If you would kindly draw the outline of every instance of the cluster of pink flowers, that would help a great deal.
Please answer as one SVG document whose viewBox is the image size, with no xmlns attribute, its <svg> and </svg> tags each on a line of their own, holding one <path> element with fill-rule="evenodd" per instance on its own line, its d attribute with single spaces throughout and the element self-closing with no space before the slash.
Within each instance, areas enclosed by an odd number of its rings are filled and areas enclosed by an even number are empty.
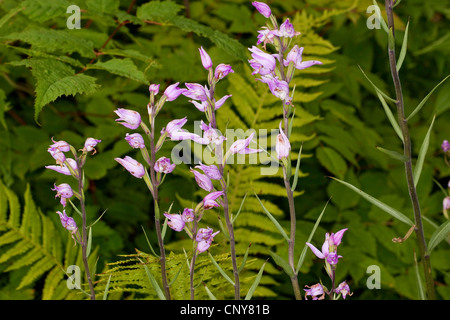
<svg viewBox="0 0 450 320">
<path fill-rule="evenodd" d="M 324 299 L 326 294 L 334 299 L 334 294 L 341 294 L 344 299 L 346 299 L 347 295 L 351 296 L 350 287 L 345 280 L 336 287 L 334 286 L 335 272 L 339 259 L 343 257 L 337 254 L 338 247 L 341 243 L 342 238 L 347 228 L 346 228 L 334 233 L 326 233 L 325 240 L 320 250 L 310 243 L 305 243 L 319 259 L 323 259 L 325 262 L 325 269 L 332 282 L 332 289 L 328 290 L 323 284 L 319 283 L 312 286 L 304 286 L 309 289 L 305 289 L 305 300 L 307 296 L 311 296 L 313 300 L 320 300 Z"/>
<path fill-rule="evenodd" d="M 87 138 L 82 149 L 81 148 L 82 154 L 78 156 L 75 148 L 65 141 L 54 141 L 52 137 L 52 143 L 47 150 L 56 162 L 56 165 L 47 165 L 45 168 L 55 171 L 64 175 L 71 176 L 77 180 L 82 179 L 82 176 L 79 169 L 81 169 L 85 162 L 87 153 L 91 152 L 94 155 L 96 152 L 95 146 L 102 141 L 94 138 Z M 73 239 L 77 242 L 79 242 L 78 227 L 75 221 L 72 217 L 67 216 L 65 209 L 68 200 L 74 196 L 81 200 L 81 195 L 73 190 L 68 183 L 62 183 L 58 185 L 55 183 L 52 191 L 56 191 L 55 198 L 60 198 L 60 202 L 63 207 L 63 212 L 57 211 L 63 227 L 67 230 L 71 232 Z M 71 152 L 74 158 L 66 157 L 66 153 Z"/>
<path fill-rule="evenodd" d="M 259 31 L 257 45 L 263 44 L 263 51 L 256 46 L 249 48 L 252 58 L 249 62 L 254 71 L 253 75 L 257 74 L 261 76 L 258 80 L 268 85 L 272 94 L 280 99 L 287 104 L 291 104 L 292 98 L 290 94 L 289 84 L 293 77 L 294 69 L 302 70 L 318 64 L 323 64 L 319 61 L 315 60 L 307 61 L 303 61 L 302 55 L 304 48 L 294 45 L 289 51 L 289 42 L 284 39 L 291 39 L 301 34 L 296 31 L 288 18 L 279 26 L 268 5 L 264 3 L 255 1 L 251 3 L 262 15 L 271 20 L 272 26 L 268 24 Z M 267 43 L 273 45 L 278 53 L 272 54 L 265 51 Z"/>
</svg>

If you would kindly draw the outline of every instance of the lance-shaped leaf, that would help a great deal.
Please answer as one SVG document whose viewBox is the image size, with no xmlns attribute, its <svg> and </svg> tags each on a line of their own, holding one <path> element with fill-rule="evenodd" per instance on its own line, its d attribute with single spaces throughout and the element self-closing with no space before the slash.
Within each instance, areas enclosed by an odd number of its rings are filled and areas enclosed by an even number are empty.
<svg viewBox="0 0 450 320">
<path fill-rule="evenodd" d="M 103 296 L 103 300 L 107 300 L 108 292 L 109 292 L 110 282 L 112 274 L 110 274 L 110 275 L 107 282 Z"/>
<path fill-rule="evenodd" d="M 432 235 L 429 241 L 427 250 L 429 255 L 430 253 L 431 255 L 432 250 L 442 241 L 447 238 L 447 237 L 450 232 L 450 220 L 445 221 L 442 225 L 438 227 Z"/>
<path fill-rule="evenodd" d="M 399 56 L 396 66 L 397 72 L 400 70 L 407 52 L 408 33 L 409 27 L 409 20 L 406 26 L 402 45 Z"/>
<path fill-rule="evenodd" d="M 299 171 L 301 159 L 301 156 L 303 144 L 302 144 L 299 151 L 297 159 L 296 168 L 294 176 L 293 183 L 291 188 L 292 192 L 294 192 L 296 188 L 298 180 Z"/>
<path fill-rule="evenodd" d="M 143 265 L 149 280 L 152 286 L 155 290 L 160 300 L 166 300 L 166 298 L 164 294 L 156 280 L 152 273 L 150 271 L 146 264 L 141 260 L 139 258 L 139 260 Z"/>
<path fill-rule="evenodd" d="M 287 241 L 289 241 L 289 238 L 286 233 L 282 227 L 278 222 L 272 215 L 265 207 L 255 192 L 254 193 L 262 208 L 268 217 L 274 224 L 280 233 L 286 240 Z"/>
<path fill-rule="evenodd" d="M 92 243 L 92 227 L 89 228 L 87 243 L 86 253 L 86 257 L 89 257 L 91 251 Z"/>
<path fill-rule="evenodd" d="M 242 201 L 238 211 L 232 220 L 232 224 L 233 224 L 235 220 L 236 220 L 240 213 L 242 208 L 247 195 L 247 193 L 245 193 L 245 194 Z M 228 182 L 227 185 L 228 186 L 229 186 Z"/>
<path fill-rule="evenodd" d="M 431 124 L 425 137 L 420 149 L 417 161 L 415 166 L 413 175 L 414 179 L 414 185 L 417 186 L 421 173 L 423 166 L 424 160 L 429 146 L 429 142 L 432 129 L 435 119 L 436 116 L 434 116 Z"/>
<path fill-rule="evenodd" d="M 379 99 L 382 104 L 384 110 L 394 130 L 401 140 L 403 143 L 404 141 L 403 135 L 399 125 L 391 110 L 383 97 L 379 92 L 376 92 Z"/>
<path fill-rule="evenodd" d="M 411 119 L 414 115 L 418 113 L 424 105 L 435 90 L 444 82 L 450 77 L 450 75 L 449 75 L 446 77 L 432 89 L 429 93 L 419 104 L 407 118 L 407 121 Z"/>
<path fill-rule="evenodd" d="M 202 283 L 204 287 L 206 292 L 207 292 L 208 296 L 211 300 L 217 300 L 217 299 L 214 295 L 209 289 L 206 285 L 206 284 L 202 282 Z"/>
<path fill-rule="evenodd" d="M 251 246 L 251 242 L 248 246 L 242 261 L 240 266 L 238 270 L 238 273 L 240 273 L 243 269 L 245 266 L 248 256 L 249 250 Z"/>
<path fill-rule="evenodd" d="M 225 272 L 219 265 L 209 251 L 208 250 L 208 255 L 210 259 L 213 264 L 225 279 L 229 282 L 234 286 L 235 284 L 234 282 Z"/>
<path fill-rule="evenodd" d="M 288 263 L 282 257 L 271 251 L 269 251 L 270 254 L 274 260 L 276 264 L 280 266 L 284 270 L 286 274 L 290 276 L 291 278 L 295 276 L 294 271 Z"/>
<path fill-rule="evenodd" d="M 404 155 L 398 152 L 390 150 L 378 146 L 375 148 L 382 152 L 386 154 L 392 158 L 400 161 L 405 162 L 407 159 Z"/>
<path fill-rule="evenodd" d="M 392 216 L 397 219 L 411 226 L 413 225 L 413 223 L 409 218 L 399 211 L 395 209 L 375 198 L 359 189 L 352 185 L 346 182 L 333 177 L 330 177 L 334 180 L 340 183 L 354 191 L 367 200 L 379 208 Z"/>
<path fill-rule="evenodd" d="M 416 256 L 416 254 L 414 251 L 414 258 L 415 272 L 418 290 L 420 300 L 426 300 L 426 296 L 423 284 L 422 283 L 422 279 L 420 275 L 419 268 Z"/>
<path fill-rule="evenodd" d="M 328 204 L 330 200 L 328 200 L 324 207 L 315 224 L 306 242 L 310 243 L 320 222 Z M 298 273 L 304 261 L 305 256 L 307 251 L 307 247 L 306 243 L 305 243 L 298 262 L 297 265 L 296 269 L 296 273 Z"/>
<path fill-rule="evenodd" d="M 390 97 L 377 87 L 368 77 L 360 66 L 358 65 L 359 68 L 365 77 L 373 87 L 377 93 L 379 93 L 386 99 L 392 102 L 396 103 L 396 100 Z"/>
<path fill-rule="evenodd" d="M 262 277 L 265 266 L 267 262 L 267 259 L 262 266 L 256 277 L 245 298 L 245 300 L 250 300 L 253 295 L 253 294 L 260 282 Z"/>
</svg>

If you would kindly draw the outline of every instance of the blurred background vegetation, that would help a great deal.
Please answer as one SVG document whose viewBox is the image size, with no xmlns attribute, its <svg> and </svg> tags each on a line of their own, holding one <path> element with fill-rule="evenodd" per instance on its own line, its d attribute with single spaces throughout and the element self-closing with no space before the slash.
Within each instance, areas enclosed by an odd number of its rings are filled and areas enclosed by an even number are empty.
<svg viewBox="0 0 450 320">
<path fill-rule="evenodd" d="M 248 48 L 256 43 L 257 30 L 266 22 L 247 0 L 205 1 L 60 0 L 51 2 L 42 0 L 0 0 L 0 176 L 2 183 L 0 197 L 0 299 L 73 299 L 82 297 L 66 290 L 61 269 L 77 260 L 76 252 L 55 211 L 62 209 L 51 188 L 56 184 L 71 181 L 43 167 L 54 162 L 47 151 L 53 137 L 81 148 L 87 136 L 101 139 L 97 154 L 89 158 L 86 165 L 88 214 L 91 223 L 107 210 L 94 229 L 93 240 L 98 256 L 97 273 L 106 272 L 121 256 L 149 250 L 143 230 L 155 244 L 151 198 L 143 182 L 126 173 L 112 158 L 127 155 L 138 157 L 123 138 L 128 130 L 114 122 L 117 107 L 135 109 L 145 116 L 149 83 L 161 83 L 161 90 L 175 82 L 207 82 L 197 49 L 203 45 L 215 64 L 230 63 L 236 71 L 218 84 L 218 97 L 230 92 L 233 96 L 218 112 L 220 128 L 277 129 L 281 104 L 269 94 L 265 86 L 254 80 L 248 67 Z M 377 150 L 376 146 L 401 151 L 401 143 L 391 128 L 377 97 L 357 65 L 384 91 L 393 94 L 387 54 L 387 37 L 383 29 L 367 29 L 367 7 L 374 3 L 367 0 L 287 0 L 268 2 L 279 21 L 289 18 L 301 35 L 294 41 L 305 48 L 305 59 L 319 59 L 324 65 L 297 72 L 295 99 L 297 121 L 294 129 L 293 154 L 303 145 L 302 172 L 296 199 L 298 233 L 296 250 L 299 255 L 315 221 L 330 197 L 331 201 L 313 240 L 315 246 L 321 246 L 325 232 L 335 232 L 344 227 L 349 228 L 339 249 L 342 256 L 337 269 L 337 281 L 347 280 L 354 294 L 350 299 L 418 299 L 413 251 L 417 251 L 414 235 L 401 245 L 390 240 L 405 234 L 408 228 L 326 176 L 335 176 L 351 183 L 409 216 L 413 217 L 405 181 L 403 165 Z M 450 71 L 450 0 L 405 0 L 395 9 L 398 49 L 401 44 L 406 23 L 410 19 L 408 51 L 401 74 L 407 115 Z M 262 211 L 252 193 L 252 189 L 264 200 L 269 210 L 287 227 L 288 211 L 280 172 L 275 176 L 259 176 L 259 166 L 233 165 L 230 175 L 232 209 L 236 212 L 245 193 L 249 192 L 236 225 L 237 253 L 242 256 L 251 241 L 250 258 L 242 281 L 249 283 L 271 251 L 287 256 L 287 245 Z M 413 151 L 416 156 L 433 116 L 437 116 L 418 189 L 428 238 L 445 219 L 442 213 L 443 190 L 450 179 L 450 169 L 445 165 L 440 147 L 443 140 L 450 139 L 450 81 L 438 88 L 422 110 L 411 122 Z M 160 191 L 161 209 L 176 211 L 199 201 L 203 195 L 189 172 L 189 165 L 181 164 L 165 181 Z M 293 299 L 289 279 L 271 259 L 254 299 Z M 448 243 L 443 242 L 434 251 L 431 260 L 439 299 L 450 299 L 450 259 Z M 166 103 L 157 120 L 159 129 L 172 119 L 188 116 L 190 127 L 203 116 L 183 96 L 174 102 Z M 322 265 L 309 250 L 298 279 L 301 287 L 326 280 Z M 182 254 L 182 246 L 189 248 L 186 236 L 168 230 L 166 237 L 167 249 L 177 255 Z M 142 276 L 140 290 L 118 290 L 111 290 L 111 298 L 152 298 Z M 26 211 L 40 217 L 44 235 L 53 230 L 51 239 L 26 233 L 36 227 L 25 226 Z M 81 8 L 81 30 L 66 28 L 67 7 L 73 3 Z M 366 284 L 370 264 L 381 268 L 381 290 L 368 290 Z M 204 263 L 206 284 L 220 298 L 220 288 L 213 270 Z M 212 251 L 218 256 L 227 252 L 226 238 L 219 235 Z M 217 212 L 205 214 L 204 223 L 218 228 Z M 175 144 L 166 143 L 160 154 L 168 156 Z M 22 220 L 10 221 L 12 211 L 22 213 Z M 52 265 L 37 264 L 45 257 L 52 257 Z M 33 261 L 32 250 L 40 251 Z"/>
</svg>

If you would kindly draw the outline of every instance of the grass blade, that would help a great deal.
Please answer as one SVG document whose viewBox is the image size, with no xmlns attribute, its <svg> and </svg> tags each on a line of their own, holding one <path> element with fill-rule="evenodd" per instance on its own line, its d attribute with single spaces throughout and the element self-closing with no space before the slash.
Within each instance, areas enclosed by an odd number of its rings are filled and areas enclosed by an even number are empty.
<svg viewBox="0 0 450 320">
<path fill-rule="evenodd" d="M 346 182 L 333 177 L 330 177 L 334 180 L 340 183 L 354 191 L 371 203 L 392 216 L 397 219 L 411 226 L 414 224 L 409 218 L 399 211 L 391 207 L 375 198 L 359 189 L 350 184 Z"/>
<path fill-rule="evenodd" d="M 431 124 L 425 137 L 420 149 L 417 161 L 415 166 L 413 175 L 415 188 L 416 186 L 417 188 L 418 181 L 419 181 L 423 166 L 426 154 L 428 150 L 431 132 L 433 127 L 436 116 L 434 116 Z"/>
<path fill-rule="evenodd" d="M 295 276 L 294 271 L 288 263 L 283 258 L 272 251 L 269 251 L 270 254 L 274 260 L 276 264 L 282 268 L 284 268 L 283 269 L 287 275 L 289 275 L 291 278 Z"/>
<path fill-rule="evenodd" d="M 251 243 L 250 243 L 245 253 L 244 257 L 240 266 L 238 270 L 238 273 L 240 273 L 243 269 L 245 266 L 246 261 L 248 257 L 249 250 L 251 246 Z"/>
<path fill-rule="evenodd" d="M 141 224 L 141 227 L 143 231 L 148 245 L 154 256 L 159 257 L 159 255 L 157 255 L 152 246 L 150 241 L 149 240 L 145 231 L 144 227 Z"/>
<path fill-rule="evenodd" d="M 209 298 L 212 300 L 217 300 L 217 299 L 214 295 L 208 288 L 205 283 L 202 282 L 203 285 L 207 293 Z"/>
</svg>

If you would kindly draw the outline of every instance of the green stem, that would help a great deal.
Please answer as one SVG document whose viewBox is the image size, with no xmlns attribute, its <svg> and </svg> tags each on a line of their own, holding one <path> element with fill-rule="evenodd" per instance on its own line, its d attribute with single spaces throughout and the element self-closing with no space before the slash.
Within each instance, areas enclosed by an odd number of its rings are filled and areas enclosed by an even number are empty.
<svg viewBox="0 0 450 320">
<path fill-rule="evenodd" d="M 95 293 L 91 276 L 89 268 L 87 253 L 87 230 L 85 200 L 83 189 L 83 175 L 81 167 L 80 159 L 76 159 L 78 166 L 77 173 L 78 179 L 77 177 L 78 183 L 78 191 L 80 195 L 80 202 L 82 217 L 82 239 L 81 243 L 82 249 L 82 258 L 85 269 L 86 276 L 87 278 L 90 291 L 90 299 L 95 301 Z"/>
<path fill-rule="evenodd" d="M 412 164 L 411 138 L 409 132 L 408 121 L 405 117 L 403 96 L 402 92 L 402 88 L 398 71 L 397 72 L 395 47 L 390 44 L 388 48 L 390 67 L 396 94 L 397 116 L 404 140 L 404 155 L 406 159 L 404 163 L 407 183 L 414 214 L 415 222 L 415 232 L 417 237 L 419 250 L 424 271 L 428 299 L 436 299 L 434 283 L 432 276 L 432 271 L 430 257 L 427 251 L 426 239 L 425 239 L 422 221 L 420 205 L 416 189 L 414 182 Z M 388 21 L 388 27 L 392 33 L 393 41 L 395 40 L 393 10 L 393 0 L 385 0 L 385 5 Z"/>
</svg>

